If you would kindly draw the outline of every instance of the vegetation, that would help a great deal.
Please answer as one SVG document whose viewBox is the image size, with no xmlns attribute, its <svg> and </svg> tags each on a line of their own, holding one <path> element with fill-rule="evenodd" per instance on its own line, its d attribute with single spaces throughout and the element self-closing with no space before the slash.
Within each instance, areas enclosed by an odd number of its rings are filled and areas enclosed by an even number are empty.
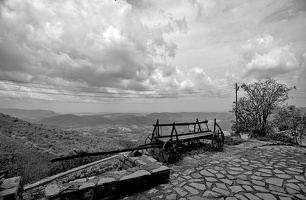
<svg viewBox="0 0 306 200">
<path fill-rule="evenodd" d="M 231 112 L 235 113 L 237 110 L 237 128 L 235 123 L 231 128 L 236 132 L 243 132 L 241 131 L 251 132 L 256 135 L 262 136 L 266 135 L 269 129 L 268 119 L 274 110 L 283 104 L 288 98 L 288 92 L 294 88 L 289 88 L 284 84 L 278 83 L 275 79 L 268 78 L 263 82 L 257 82 L 249 84 L 242 84 L 241 88 L 245 91 L 245 97 L 240 98 L 237 103 L 237 109 L 235 103 Z"/>
<path fill-rule="evenodd" d="M 292 105 L 287 106 L 287 105 L 279 109 L 272 122 L 273 127 L 275 127 L 282 132 L 278 134 L 274 134 L 272 137 L 275 139 L 288 142 L 289 141 L 295 143 L 299 143 L 298 138 L 302 138 L 306 131 L 306 114 L 301 112 L 301 111 L 294 106 Z"/>
<path fill-rule="evenodd" d="M 138 133 L 126 133 L 124 138 L 119 134 L 106 133 L 98 128 L 91 130 L 93 128 L 85 128 L 77 130 L 64 130 L 39 124 L 31 123 L 6 115 L 0 114 L 0 171 L 7 169 L 9 170 L 8 177 L 15 176 L 22 176 L 24 184 L 31 183 L 41 179 L 78 166 L 106 157 L 107 156 L 98 156 L 87 158 L 77 159 L 66 161 L 63 163 L 51 163 L 50 160 L 57 157 L 74 154 L 76 151 L 83 152 L 89 152 L 106 151 L 130 147 L 134 144 L 136 146 L 131 140 L 136 138 L 143 142 L 146 135 L 144 129 L 139 128 Z M 92 134 L 92 132 L 97 132 L 97 134 Z"/>
<path fill-rule="evenodd" d="M 225 144 L 228 145 L 236 145 L 240 144 L 244 142 L 244 140 L 239 137 L 235 136 L 225 136 Z"/>
</svg>

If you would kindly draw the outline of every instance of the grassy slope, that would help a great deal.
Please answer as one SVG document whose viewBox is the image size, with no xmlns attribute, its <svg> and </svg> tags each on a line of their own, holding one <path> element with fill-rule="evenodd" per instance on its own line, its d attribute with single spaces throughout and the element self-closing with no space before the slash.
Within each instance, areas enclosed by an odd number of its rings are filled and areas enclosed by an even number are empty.
<svg viewBox="0 0 306 200">
<path fill-rule="evenodd" d="M 26 122 L 17 118 L 14 118 L 8 115 L 4 115 L 0 113 L 0 169 L 9 169 L 9 176 L 20 175 L 22 176 L 25 183 L 29 183 L 38 180 L 54 173 L 59 172 L 58 166 L 50 163 L 50 159 L 62 155 L 66 155 L 74 151 L 75 149 L 88 151 L 90 152 L 112 150 L 122 148 L 122 141 L 117 141 L 109 137 L 103 135 L 97 136 L 90 135 L 84 136 L 82 132 L 74 131 L 65 131 L 57 128 Z"/>
</svg>

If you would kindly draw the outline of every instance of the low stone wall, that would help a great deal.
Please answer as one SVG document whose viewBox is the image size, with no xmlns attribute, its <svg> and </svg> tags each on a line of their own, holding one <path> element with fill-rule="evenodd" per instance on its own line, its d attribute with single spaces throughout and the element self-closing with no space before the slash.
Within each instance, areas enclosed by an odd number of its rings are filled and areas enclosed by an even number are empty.
<svg viewBox="0 0 306 200">
<path fill-rule="evenodd" d="M 19 175 L 18 177 L 14 177 L 2 180 L 4 181 L 0 183 L 0 199 L 3 200 L 22 200 L 22 191 L 21 178 Z"/>
<path fill-rule="evenodd" d="M 48 185 L 45 190 L 45 195 L 46 199 L 55 200 L 66 199 L 64 200 L 74 199 L 87 200 L 100 199 L 104 200 L 108 199 L 112 199 L 130 194 L 137 191 L 147 189 L 158 184 L 168 182 L 170 178 L 170 169 L 158 162 L 154 159 L 145 155 L 138 157 L 130 157 L 128 153 L 124 153 L 119 155 L 119 160 L 121 161 L 123 170 L 117 171 L 110 171 L 100 175 L 87 178 L 79 179 L 66 183 L 52 183 Z"/>
<path fill-rule="evenodd" d="M 93 176 L 93 174 L 101 174 L 105 172 L 106 171 L 110 171 L 112 167 L 115 163 L 118 163 L 118 155 L 116 155 L 111 157 L 93 162 L 76 168 L 74 168 L 65 172 L 61 173 L 55 175 L 41 180 L 32 184 L 28 185 L 24 187 L 23 198 L 26 200 L 42 199 L 45 198 L 45 189 L 47 185 L 48 184 L 54 182 L 61 184 L 68 183 L 74 180 L 79 179 L 86 179 Z"/>
</svg>

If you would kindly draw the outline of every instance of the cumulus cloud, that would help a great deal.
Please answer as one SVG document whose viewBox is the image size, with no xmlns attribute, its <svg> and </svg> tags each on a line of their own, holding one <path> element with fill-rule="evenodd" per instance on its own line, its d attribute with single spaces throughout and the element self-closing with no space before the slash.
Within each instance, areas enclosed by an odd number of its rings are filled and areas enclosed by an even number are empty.
<svg viewBox="0 0 306 200">
<path fill-rule="evenodd" d="M 270 3 L 274 0 L 262 1 L 231 1 L 221 2 L 213 0 L 203 1 L 198 0 L 140 1 L 136 0 L 118 1 L 100 1 L 96 0 L 88 1 L 69 0 L 65 1 L 39 0 L 12 0 L 0 2 L 0 80 L 9 80 L 39 83 L 58 86 L 48 92 L 28 86 L 24 92 L 41 93 L 57 100 L 61 96 L 49 93 L 62 93 L 73 95 L 78 100 L 78 95 L 101 96 L 117 99 L 129 97 L 167 98 L 188 95 L 218 96 L 228 93 L 221 88 L 230 88 L 234 82 L 239 82 L 241 70 L 244 78 L 263 78 L 270 76 L 288 75 L 301 78 L 300 72 L 304 72 L 304 65 L 305 41 L 302 34 L 306 26 L 303 25 L 305 13 L 296 3 L 287 4 L 287 0 L 278 0 L 279 4 Z M 2 90 L 16 90 L 2 86 Z M 239 46 L 234 53 L 232 46 Z M 283 31 L 284 25 L 291 27 Z M 287 33 L 297 30 L 293 35 Z M 8 82 L 0 82 L 3 86 Z M 258 10 L 263 11 L 258 16 Z M 262 32 L 267 34 L 259 36 Z"/>
<path fill-rule="evenodd" d="M 241 53 L 242 65 L 244 66 L 243 73 L 244 77 L 252 76 L 259 79 L 267 77 L 271 77 L 283 74 L 294 72 L 299 69 L 299 63 L 297 59 L 296 55 L 293 51 L 290 45 L 281 45 L 280 41 L 276 41 L 271 35 L 264 35 L 266 36 L 255 37 L 249 40 L 243 45 L 241 49 Z"/>
<path fill-rule="evenodd" d="M 141 82 L 149 77 L 157 67 L 155 57 L 162 57 L 166 60 L 175 57 L 177 46 L 173 41 L 164 39 L 164 29 L 148 27 L 139 17 L 131 11 L 131 6 L 125 2 L 107 1 L 83 1 L 79 2 L 75 1 L 56 2 L 52 1 L 21 1 L 13 0 L 1 2 L 0 35 L 0 48 L 1 64 L 0 68 L 3 80 L 9 73 L 11 78 L 20 73 L 24 75 L 22 81 L 43 81 L 47 78 L 51 80 L 60 78 L 64 81 L 82 83 L 89 86 L 124 88 L 136 90 L 148 87 Z"/>
<path fill-rule="evenodd" d="M 204 85 L 212 85 L 212 81 L 202 68 L 174 65 L 173 60 L 176 56 L 178 45 L 166 35 L 173 34 L 187 34 L 189 29 L 185 16 L 176 13 L 175 9 L 165 10 L 153 0 L 143 4 L 136 1 L 76 1 L 70 0 L 63 2 L 44 0 L 36 0 L 28 1 L 12 0 L 1 2 L 0 7 L 1 11 L 0 20 L 0 80 L 9 80 L 25 82 L 33 82 L 45 84 L 69 86 L 76 89 L 72 92 L 66 88 L 60 90 L 53 88 L 49 91 L 37 88 L 33 90 L 29 84 L 26 89 L 20 90 L 23 97 L 40 91 L 43 98 L 47 95 L 52 99 L 60 98 L 55 93 L 63 93 L 68 95 L 87 94 L 90 87 L 94 88 L 93 93 L 104 94 L 110 98 L 119 98 L 119 94 L 124 94 L 125 97 L 135 97 L 135 95 L 147 97 L 173 97 L 196 90 Z M 2 89 L 7 90 L 6 95 L 12 97 L 17 94 L 14 87 L 4 87 L 8 82 L 1 82 Z M 154 19 L 150 21 L 146 16 L 148 11 Z"/>
</svg>

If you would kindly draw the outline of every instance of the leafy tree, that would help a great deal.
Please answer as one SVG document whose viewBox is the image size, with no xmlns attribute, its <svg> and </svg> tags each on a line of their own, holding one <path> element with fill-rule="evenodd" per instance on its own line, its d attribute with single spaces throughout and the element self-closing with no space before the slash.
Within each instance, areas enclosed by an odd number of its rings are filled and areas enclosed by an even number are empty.
<svg viewBox="0 0 306 200">
<path fill-rule="evenodd" d="M 295 106 L 292 105 L 288 106 L 283 106 L 277 113 L 274 117 L 273 124 L 273 126 L 277 127 L 280 131 L 290 130 L 291 132 L 291 136 L 294 140 L 294 142 L 298 143 L 298 139 L 299 133 L 304 133 L 306 128 L 306 114 L 304 114 L 298 109 Z"/>
<path fill-rule="evenodd" d="M 267 78 L 264 82 L 261 81 L 249 84 L 242 84 L 241 87 L 245 93 L 245 97 L 240 98 L 237 103 L 237 116 L 238 128 L 235 123 L 232 127 L 232 129 L 238 132 L 245 131 L 250 131 L 254 133 L 262 136 L 266 134 L 268 129 L 268 118 L 272 113 L 272 111 L 283 104 L 288 98 L 288 92 L 294 88 L 289 88 L 284 84 L 279 83 L 275 80 L 271 78 Z M 230 112 L 235 113 L 236 109 L 236 105 L 234 103 L 233 108 Z"/>
</svg>

